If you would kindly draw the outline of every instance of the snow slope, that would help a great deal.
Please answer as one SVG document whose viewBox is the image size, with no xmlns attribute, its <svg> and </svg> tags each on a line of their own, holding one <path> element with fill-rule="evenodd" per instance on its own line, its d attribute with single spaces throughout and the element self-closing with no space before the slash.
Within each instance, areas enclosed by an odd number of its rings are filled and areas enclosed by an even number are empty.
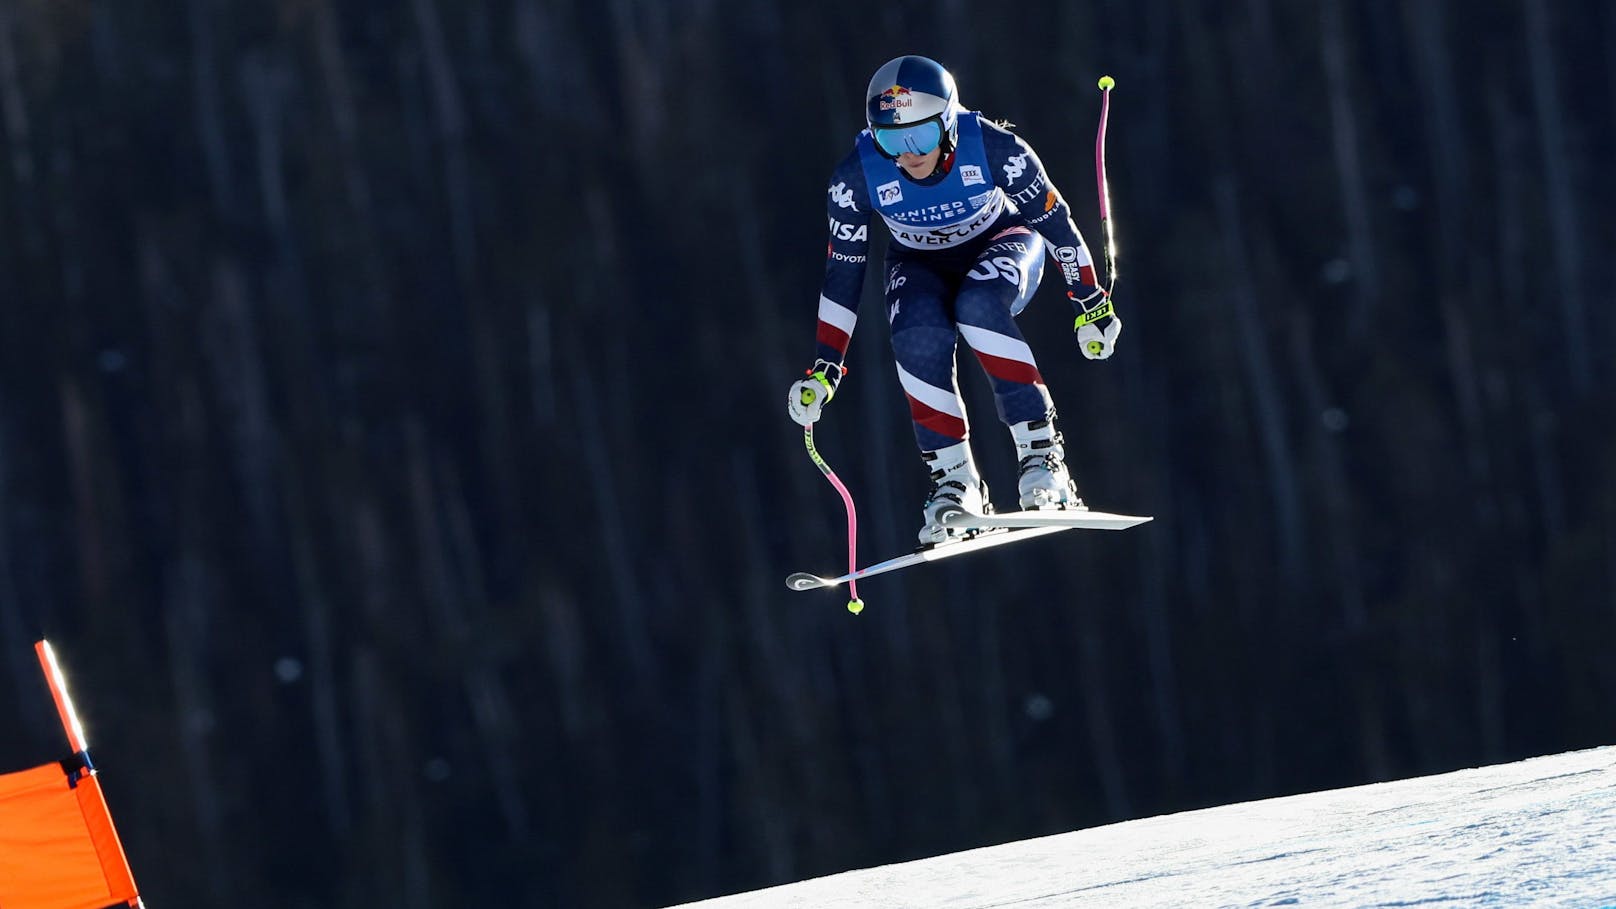
<svg viewBox="0 0 1616 909">
<path fill-rule="evenodd" d="M 955 907 L 959 909 L 1061 907 L 1244 907 L 1495 906 L 1616 907 L 1616 746 L 1434 776 L 1185 812 L 837 875 L 691 904 L 712 909 L 736 907 Z"/>
</svg>

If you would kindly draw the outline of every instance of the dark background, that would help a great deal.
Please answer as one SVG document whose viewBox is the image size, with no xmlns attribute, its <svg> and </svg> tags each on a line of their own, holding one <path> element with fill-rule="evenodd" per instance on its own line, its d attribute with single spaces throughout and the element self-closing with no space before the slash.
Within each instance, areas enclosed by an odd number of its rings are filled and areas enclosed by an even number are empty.
<svg viewBox="0 0 1616 909">
<path fill-rule="evenodd" d="M 652 906 L 1162 812 L 1494 762 L 1616 741 L 1616 429 L 1612 428 L 1616 5 L 1594 2 L 1104 0 L 1088 3 L 357 0 L 0 0 L 0 768 L 59 758 L 64 746 L 29 645 L 51 636 L 71 677 L 136 874 L 153 907 Z M 857 619 L 840 593 L 788 593 L 785 574 L 844 565 L 843 510 L 782 411 L 785 388 L 812 359 L 827 175 L 858 129 L 868 74 L 903 52 L 928 53 L 955 70 L 966 105 L 1012 121 L 1039 152 L 1099 249 L 1092 152 L 1101 74 L 1115 75 L 1109 153 L 1127 327 L 1110 362 L 1082 360 L 1057 286 L 1020 319 L 1062 413 L 1074 472 L 1092 505 L 1157 517 L 1126 534 L 1072 533 L 866 582 Z M 861 558 L 874 562 L 910 547 L 925 490 L 871 277 L 846 380 L 817 435 L 861 507 Z M 997 488 L 1014 489 L 1010 445 L 975 368 L 965 364 L 979 456 Z"/>
</svg>

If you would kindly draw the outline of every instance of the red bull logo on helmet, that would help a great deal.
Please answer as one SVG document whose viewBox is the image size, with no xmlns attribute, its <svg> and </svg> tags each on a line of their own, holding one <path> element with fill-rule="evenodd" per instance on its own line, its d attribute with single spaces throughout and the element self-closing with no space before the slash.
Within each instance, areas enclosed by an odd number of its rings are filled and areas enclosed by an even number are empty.
<svg viewBox="0 0 1616 909">
<path fill-rule="evenodd" d="M 894 85 L 881 93 L 879 97 L 879 109 L 884 110 L 899 110 L 913 106 L 912 92 L 910 88 L 899 85 Z"/>
</svg>

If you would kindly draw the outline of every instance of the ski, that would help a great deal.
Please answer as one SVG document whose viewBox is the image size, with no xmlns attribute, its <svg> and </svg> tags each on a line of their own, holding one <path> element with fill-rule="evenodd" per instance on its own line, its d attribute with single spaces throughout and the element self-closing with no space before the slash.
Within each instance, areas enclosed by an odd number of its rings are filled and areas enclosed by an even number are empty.
<svg viewBox="0 0 1616 909">
<path fill-rule="evenodd" d="M 785 580 L 790 589 L 800 591 L 836 587 L 848 582 L 920 564 L 1074 528 L 1079 525 L 1023 527 L 1019 529 L 994 528 L 960 541 L 942 543 L 882 562 L 836 577 L 827 578 L 804 572 L 793 573 Z"/>
<path fill-rule="evenodd" d="M 1117 530 L 1127 529 L 1153 520 L 1150 516 L 1122 515 L 1078 509 L 1048 509 L 977 515 L 960 512 L 946 515 L 943 522 L 948 526 L 973 529 L 1010 528 L 1044 528 L 1048 527 Z"/>
</svg>

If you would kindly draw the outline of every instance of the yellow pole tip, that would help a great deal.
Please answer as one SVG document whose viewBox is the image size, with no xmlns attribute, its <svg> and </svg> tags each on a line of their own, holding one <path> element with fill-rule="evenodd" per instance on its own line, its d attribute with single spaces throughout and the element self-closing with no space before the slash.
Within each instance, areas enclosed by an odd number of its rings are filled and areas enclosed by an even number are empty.
<svg viewBox="0 0 1616 909">
<path fill-rule="evenodd" d="M 864 602 L 858 598 L 854 598 L 848 602 L 847 607 L 850 613 L 857 615 L 861 613 L 864 608 Z"/>
<path fill-rule="evenodd" d="M 1109 90 L 1113 88 L 1115 84 L 1115 80 L 1110 75 L 1103 75 L 1098 81 L 1098 87 L 1102 90 Z"/>
</svg>

